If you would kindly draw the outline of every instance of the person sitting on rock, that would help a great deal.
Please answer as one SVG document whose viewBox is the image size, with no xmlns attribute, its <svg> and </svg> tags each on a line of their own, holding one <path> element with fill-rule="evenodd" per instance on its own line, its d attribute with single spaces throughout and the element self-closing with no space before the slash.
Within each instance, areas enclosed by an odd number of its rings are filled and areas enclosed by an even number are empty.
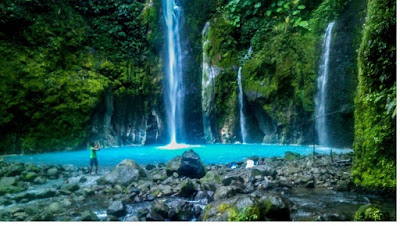
<svg viewBox="0 0 400 226">
<path fill-rule="evenodd" d="M 92 170 L 92 166 L 95 165 L 95 173 L 97 176 L 98 166 L 97 156 L 96 152 L 100 150 L 100 144 L 101 143 L 97 142 L 97 146 L 93 141 L 90 145 L 90 162 L 89 175 L 91 174 Z"/>
</svg>

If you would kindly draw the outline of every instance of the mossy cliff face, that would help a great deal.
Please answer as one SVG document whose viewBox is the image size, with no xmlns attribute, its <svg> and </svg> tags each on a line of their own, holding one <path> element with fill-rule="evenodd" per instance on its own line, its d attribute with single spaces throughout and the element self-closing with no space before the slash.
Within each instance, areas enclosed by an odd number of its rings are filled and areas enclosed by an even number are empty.
<svg viewBox="0 0 400 226">
<path fill-rule="evenodd" d="M 330 88 L 332 98 L 328 104 L 328 112 L 349 109 L 329 119 L 334 146 L 351 147 L 353 139 L 353 112 L 351 108 L 356 84 L 356 59 L 365 4 L 364 0 L 356 1 L 296 1 L 258 2 L 249 0 L 247 1 L 219 1 L 217 9 L 209 21 L 209 28 L 203 34 L 203 90 L 202 94 L 203 112 L 203 124 L 207 142 L 230 142 L 241 141 L 240 137 L 237 78 L 238 68 L 242 65 L 242 82 L 244 93 L 244 108 L 249 142 L 312 144 L 317 141 L 313 137 L 314 98 L 316 94 L 317 76 L 324 32 L 329 22 L 335 20 L 338 28 L 333 38 L 333 54 L 336 60 L 330 64 L 332 81 L 331 87 L 339 87 L 341 95 L 332 95 L 337 88 Z M 247 59 L 243 59 L 251 46 L 253 51 Z"/>
<path fill-rule="evenodd" d="M 395 1 L 387 0 L 372 0 L 368 2 L 367 20 L 363 32 L 362 43 L 359 51 L 358 60 L 359 65 L 358 80 L 359 80 L 355 102 L 356 106 L 355 113 L 355 136 L 354 149 L 356 158 L 353 173 L 355 179 L 355 183 L 368 188 L 385 188 L 394 191 L 396 187 L 396 73 L 396 42 L 396 30 Z"/>
<path fill-rule="evenodd" d="M 163 110 L 160 106 L 161 90 L 159 59 L 159 53 L 156 47 L 158 39 L 154 36 L 154 24 L 158 24 L 156 12 L 150 7 L 158 2 L 124 1 L 113 1 L 113 3 L 101 3 L 97 1 L 59 1 L 55 2 L 40 0 L 33 1 L 3 1 L 0 6 L 0 25 L 1 79 L 0 92 L 2 93 L 0 130 L 2 135 L 0 139 L 2 151 L 41 151 L 85 147 L 90 140 L 106 137 L 103 144 L 114 145 L 136 143 L 143 143 L 146 125 L 150 124 L 158 130 L 151 133 L 161 133 L 160 123 L 153 126 L 155 119 L 150 115 L 160 115 Z M 130 133 L 130 139 L 126 142 L 116 137 L 128 134 L 128 130 L 135 131 Z"/>
<path fill-rule="evenodd" d="M 238 67 L 237 66 L 237 43 L 232 36 L 234 29 L 221 14 L 212 18 L 205 26 L 203 32 L 203 64 L 202 87 L 203 124 L 205 133 L 206 142 L 211 143 L 217 142 L 230 143 L 234 141 L 234 137 L 235 125 L 237 125 L 237 82 L 236 80 Z"/>
</svg>

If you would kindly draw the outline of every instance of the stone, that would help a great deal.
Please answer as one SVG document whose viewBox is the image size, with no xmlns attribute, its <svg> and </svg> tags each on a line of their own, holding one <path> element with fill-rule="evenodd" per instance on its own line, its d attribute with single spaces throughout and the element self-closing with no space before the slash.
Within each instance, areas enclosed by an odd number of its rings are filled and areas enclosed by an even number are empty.
<svg viewBox="0 0 400 226">
<path fill-rule="evenodd" d="M 178 156 L 174 158 L 167 163 L 166 168 L 166 172 L 167 176 L 171 176 L 178 171 L 178 170 L 180 166 L 181 160 L 181 156 Z"/>
<path fill-rule="evenodd" d="M 57 190 L 52 188 L 49 189 L 45 188 L 47 189 L 42 189 L 35 192 L 34 194 L 37 199 L 48 198 L 56 196 L 58 193 L 58 191 Z"/>
<path fill-rule="evenodd" d="M 125 221 L 139 221 L 139 217 L 135 215 L 131 216 L 130 216 L 125 219 Z"/>
<path fill-rule="evenodd" d="M 46 173 L 47 176 L 50 177 L 55 177 L 57 176 L 59 171 L 58 170 L 57 168 L 53 167 L 49 169 L 48 169 Z"/>
<path fill-rule="evenodd" d="M 165 204 L 165 202 L 158 201 L 154 201 L 151 207 L 151 212 L 154 212 L 161 216 L 161 217 L 166 218 L 168 217 L 169 209 L 168 205 Z"/>
<path fill-rule="evenodd" d="M 57 213 L 61 213 L 63 210 L 63 208 L 61 204 L 57 202 L 53 202 L 55 203 L 50 204 L 45 210 L 46 213 L 52 215 L 56 214 Z"/>
<path fill-rule="evenodd" d="M 265 217 L 270 220 L 287 221 L 291 220 L 290 219 L 290 210 L 289 201 L 278 193 L 270 192 L 271 193 L 264 194 L 259 197 L 259 200 L 262 206 L 263 206 Z"/>
<path fill-rule="evenodd" d="M 219 184 L 221 184 L 222 180 L 220 175 L 219 175 L 217 171 L 211 170 L 212 171 L 208 171 L 205 176 L 200 179 L 201 187 L 205 190 L 217 191 L 216 190 Z"/>
<path fill-rule="evenodd" d="M 110 205 L 107 210 L 107 214 L 110 215 L 117 217 L 121 217 L 125 215 L 126 213 L 126 208 L 122 201 L 113 201 Z"/>
<path fill-rule="evenodd" d="M 145 167 L 146 170 L 150 171 L 156 168 L 156 166 L 151 164 L 147 164 Z"/>
<path fill-rule="evenodd" d="M 192 150 L 188 150 L 190 151 L 185 151 L 182 155 L 181 161 L 178 170 L 179 175 L 184 176 L 186 176 L 192 178 L 200 178 L 204 176 L 205 174 L 205 170 L 203 165 L 200 159 L 199 155 Z"/>
<path fill-rule="evenodd" d="M 133 182 L 136 182 L 147 177 L 147 176 L 143 168 L 138 165 L 135 161 L 129 159 L 125 159 L 127 160 L 124 160 L 120 163 L 110 172 L 104 176 L 100 178 L 97 182 L 100 184 L 120 184 L 126 186 L 127 186 Z"/>
<path fill-rule="evenodd" d="M 9 193 L 11 194 L 21 192 L 27 189 L 24 188 L 19 186 L 10 186 L 6 187 L 0 186 L 0 195 L 6 194 Z"/>
<path fill-rule="evenodd" d="M 286 153 L 285 151 L 284 160 L 289 161 L 295 160 L 296 159 L 300 157 L 301 155 L 297 153 L 289 151 L 287 151 Z"/>
<path fill-rule="evenodd" d="M 305 188 L 314 188 L 315 186 L 315 184 L 313 180 L 310 181 L 309 181 L 305 184 Z"/>
<path fill-rule="evenodd" d="M 97 215 L 92 212 L 94 211 L 87 210 L 81 213 L 80 221 L 100 221 L 100 219 L 96 216 Z"/>
<path fill-rule="evenodd" d="M 29 172 L 24 176 L 24 180 L 27 181 L 31 182 L 35 180 L 34 179 L 38 176 L 35 172 Z"/>
<path fill-rule="evenodd" d="M 69 190 L 67 191 L 73 192 L 79 190 L 80 188 L 79 184 L 75 183 L 71 184 L 69 184 L 65 186 L 64 185 L 64 189 Z"/>
<path fill-rule="evenodd" d="M 214 200 L 217 200 L 229 198 L 234 196 L 238 193 L 242 191 L 239 190 L 238 192 L 237 187 L 233 186 L 220 186 L 215 192 L 214 196 Z"/>
<path fill-rule="evenodd" d="M 6 187 L 14 185 L 16 185 L 17 181 L 18 180 L 14 177 L 2 177 L 0 180 L 0 187 Z"/>
<path fill-rule="evenodd" d="M 33 180 L 33 184 L 45 184 L 47 180 L 47 179 L 41 176 L 38 177 L 37 177 Z"/>
<path fill-rule="evenodd" d="M 195 187 L 191 180 L 187 179 L 183 181 L 180 186 L 180 190 L 179 195 L 187 198 L 193 196 L 196 191 Z"/>
</svg>

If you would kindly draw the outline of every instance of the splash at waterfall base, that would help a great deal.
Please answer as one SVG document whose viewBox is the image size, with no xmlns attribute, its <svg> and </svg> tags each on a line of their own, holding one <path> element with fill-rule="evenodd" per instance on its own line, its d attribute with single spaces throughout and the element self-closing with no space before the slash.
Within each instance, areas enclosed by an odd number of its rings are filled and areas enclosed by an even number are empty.
<svg viewBox="0 0 400 226">
<path fill-rule="evenodd" d="M 195 167 L 204 167 L 206 175 L 199 179 L 180 175 L 179 169 L 187 157 L 187 151 L 182 154 L 169 160 L 167 164 L 151 164 L 139 165 L 130 160 L 124 160 L 115 167 L 100 168 L 100 176 L 89 176 L 87 167 L 78 167 L 70 165 L 45 165 L 41 166 L 4 161 L 0 162 L 1 170 L 4 174 L 0 185 L 9 184 L 7 187 L 1 186 L 0 195 L 0 220 L 23 220 L 27 221 L 40 220 L 83 221 L 87 220 L 102 221 L 163 221 L 167 220 L 208 221 L 270 220 L 297 221 L 321 220 L 325 221 L 340 220 L 353 220 L 357 210 L 362 206 L 379 203 L 379 209 L 388 220 L 395 220 L 395 198 L 376 195 L 370 195 L 358 192 L 351 182 L 350 172 L 352 153 L 333 155 L 333 162 L 329 155 L 318 155 L 314 163 L 311 156 L 301 156 L 288 152 L 282 157 L 263 158 L 255 156 L 251 158 L 255 163 L 263 161 L 265 165 L 256 165 L 251 168 L 246 168 L 245 161 L 236 161 L 237 169 L 230 169 L 230 164 L 191 164 Z M 263 206 L 269 199 L 279 201 L 268 204 L 277 211 L 266 210 Z M 248 208 L 255 208 L 257 214 L 253 218 L 247 213 Z M 193 151 L 190 158 L 198 162 L 202 162 Z M 241 214 L 245 219 L 241 218 L 236 214 Z M 246 200 L 245 204 L 239 200 Z M 126 180 L 128 175 L 131 181 Z"/>
</svg>

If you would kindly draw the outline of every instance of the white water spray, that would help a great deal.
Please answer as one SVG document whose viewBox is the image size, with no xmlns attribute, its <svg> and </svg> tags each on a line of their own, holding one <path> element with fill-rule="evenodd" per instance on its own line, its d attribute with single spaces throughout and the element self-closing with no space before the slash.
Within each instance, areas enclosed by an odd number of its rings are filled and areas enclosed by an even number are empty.
<svg viewBox="0 0 400 226">
<path fill-rule="evenodd" d="M 242 139 L 242 143 L 245 144 L 246 142 L 247 134 L 246 130 L 245 117 L 243 110 L 243 105 L 244 107 L 243 100 L 243 94 L 241 78 L 241 71 L 242 67 L 240 67 L 238 71 L 238 78 L 239 94 L 240 113 L 240 127 Z"/>
<path fill-rule="evenodd" d="M 318 77 L 318 93 L 315 99 L 315 118 L 316 116 L 315 125 L 319 141 L 319 145 L 325 146 L 329 145 L 328 133 L 327 129 L 326 116 L 325 118 L 326 113 L 327 95 L 327 89 L 329 77 L 329 64 L 330 50 L 332 35 L 332 29 L 334 25 L 334 22 L 330 22 L 328 26 L 325 33 L 323 45 L 323 49 L 322 58 L 321 62 L 319 66 Z"/>
</svg>

